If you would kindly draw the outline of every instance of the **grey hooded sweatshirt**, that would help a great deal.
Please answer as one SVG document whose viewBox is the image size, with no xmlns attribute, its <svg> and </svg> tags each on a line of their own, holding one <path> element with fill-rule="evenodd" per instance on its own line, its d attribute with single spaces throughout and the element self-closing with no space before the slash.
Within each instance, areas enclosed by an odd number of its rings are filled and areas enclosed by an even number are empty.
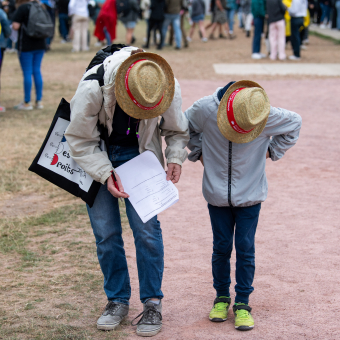
<svg viewBox="0 0 340 340">
<path fill-rule="evenodd" d="M 300 116 L 296 113 L 280 108 L 271 107 L 268 121 L 262 133 L 254 140 L 248 143 L 240 144 L 229 141 L 221 134 L 217 125 L 217 112 L 220 101 L 217 96 L 218 91 L 222 88 L 218 88 L 214 94 L 200 99 L 184 112 L 189 121 L 190 139 L 188 147 L 191 151 L 188 158 L 193 162 L 197 161 L 202 153 L 204 162 L 203 191 L 204 197 L 209 204 L 220 207 L 226 206 L 245 207 L 254 205 L 264 201 L 267 197 L 268 187 L 265 170 L 266 154 L 269 147 L 272 161 L 276 161 L 283 157 L 286 151 L 297 143 L 302 121 Z"/>
</svg>

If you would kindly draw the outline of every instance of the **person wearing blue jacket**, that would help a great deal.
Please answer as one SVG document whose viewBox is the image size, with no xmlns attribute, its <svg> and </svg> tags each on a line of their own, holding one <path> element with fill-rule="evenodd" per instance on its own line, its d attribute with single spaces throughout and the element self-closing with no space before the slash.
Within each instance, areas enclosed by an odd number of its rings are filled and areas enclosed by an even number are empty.
<svg viewBox="0 0 340 340">
<path fill-rule="evenodd" d="M 267 198 L 268 186 L 265 170 L 266 158 L 276 161 L 282 158 L 286 151 L 295 145 L 298 139 L 301 126 L 301 117 L 295 112 L 271 106 L 265 90 L 257 83 L 247 80 L 243 80 L 236 82 L 231 82 L 223 88 L 218 88 L 212 95 L 201 98 L 185 111 L 185 115 L 189 121 L 190 140 L 188 146 L 191 151 L 188 159 L 194 162 L 200 159 L 204 166 L 203 183 L 203 195 L 208 204 L 213 234 L 213 248 L 212 263 L 213 285 L 217 293 L 208 319 L 214 322 L 222 322 L 227 320 L 228 310 L 231 304 L 230 289 L 230 259 L 235 236 L 236 260 L 236 293 L 233 309 L 235 316 L 235 328 L 242 331 L 253 330 L 254 322 L 249 304 L 249 296 L 254 289 L 252 285 L 255 272 L 255 235 L 262 203 Z"/>
<path fill-rule="evenodd" d="M 10 35 L 11 34 L 11 30 L 10 25 L 5 12 L 3 9 L 0 9 L 0 23 L 1 27 L 0 42 L 0 77 L 1 75 L 1 71 L 4 54 L 5 51 L 7 46 L 7 39 Z M 0 113 L 6 111 L 5 107 L 4 107 L 0 105 Z"/>
</svg>

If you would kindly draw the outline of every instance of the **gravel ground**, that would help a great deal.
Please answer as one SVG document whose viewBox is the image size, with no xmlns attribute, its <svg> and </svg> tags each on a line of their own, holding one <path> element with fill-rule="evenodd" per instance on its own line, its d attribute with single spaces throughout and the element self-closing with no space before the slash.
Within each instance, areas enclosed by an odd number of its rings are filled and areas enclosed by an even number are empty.
<svg viewBox="0 0 340 340">
<path fill-rule="evenodd" d="M 338 202 L 340 185 L 338 144 L 340 129 L 339 103 L 335 95 L 335 88 L 339 88 L 339 79 L 326 80 L 281 80 L 261 82 L 274 106 L 281 106 L 299 113 L 304 121 L 299 141 L 279 162 L 267 161 L 267 174 L 269 182 L 268 199 L 263 203 L 256 238 L 256 271 L 254 285 L 255 290 L 251 296 L 250 303 L 255 321 L 255 329 L 244 334 L 235 330 L 233 324 L 234 318 L 231 309 L 227 322 L 219 324 L 209 322 L 208 317 L 214 298 L 211 269 L 212 235 L 206 203 L 201 193 L 202 165 L 185 161 L 179 186 L 180 202 L 158 216 L 162 224 L 165 249 L 165 268 L 163 286 L 163 330 L 154 338 L 159 339 L 318 339 L 336 340 L 340 338 L 338 323 L 340 315 L 340 273 L 339 268 L 340 258 L 339 243 L 340 231 Z M 212 81 L 196 81 L 182 80 L 183 108 L 187 108 L 198 98 L 212 93 L 220 83 Z M 138 283 L 133 242 L 131 238 L 125 241 L 131 269 L 132 293 L 130 320 L 141 310 L 138 295 Z M 129 338 L 136 339 L 133 328 L 128 327 Z M 233 253 L 232 264 L 236 260 Z"/>
</svg>

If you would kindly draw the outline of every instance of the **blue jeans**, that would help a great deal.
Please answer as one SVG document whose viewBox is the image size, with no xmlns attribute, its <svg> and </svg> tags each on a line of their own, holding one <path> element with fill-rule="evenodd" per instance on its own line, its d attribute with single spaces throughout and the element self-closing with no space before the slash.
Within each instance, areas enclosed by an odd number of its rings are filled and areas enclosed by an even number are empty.
<svg viewBox="0 0 340 340">
<path fill-rule="evenodd" d="M 322 13 L 320 21 L 322 24 L 326 18 L 326 20 L 327 24 L 328 23 L 330 19 L 331 8 L 332 7 L 323 3 L 320 3 L 321 9 L 322 9 Z"/>
<path fill-rule="evenodd" d="M 163 25 L 163 41 L 161 42 L 161 46 L 164 46 L 164 42 L 168 28 L 169 24 L 172 23 L 174 31 L 176 44 L 176 47 L 181 48 L 182 32 L 181 33 L 180 22 L 180 14 L 165 14 L 165 19 Z"/>
<path fill-rule="evenodd" d="M 300 50 L 301 42 L 300 31 L 300 27 L 303 26 L 304 17 L 291 17 L 291 42 L 293 50 L 293 52 L 296 57 L 300 57 Z"/>
<path fill-rule="evenodd" d="M 213 250 L 212 261 L 213 285 L 216 291 L 216 296 L 230 296 L 230 286 L 231 282 L 230 273 L 230 259 L 233 246 L 234 232 L 235 234 L 236 262 L 236 282 L 235 289 L 236 293 L 235 302 L 248 304 L 250 295 L 254 289 L 252 286 L 255 270 L 255 236 L 261 205 L 260 203 L 249 207 L 218 207 L 208 204 L 213 233 Z"/>
<path fill-rule="evenodd" d="M 69 19 L 68 14 L 63 13 L 59 13 L 59 30 L 61 35 L 64 40 L 67 40 L 68 35 L 69 31 L 68 22 Z"/>
<path fill-rule="evenodd" d="M 92 207 L 87 206 L 88 212 L 96 241 L 98 258 L 104 277 L 104 289 L 107 296 L 108 300 L 128 304 L 131 294 L 130 281 L 122 236 L 122 231 L 118 200 L 107 189 L 107 185 L 102 185 Z M 156 216 L 146 223 L 143 223 L 128 199 L 125 199 L 126 213 L 134 236 L 135 242 L 139 282 L 140 299 L 143 303 L 150 298 L 163 298 L 163 294 L 161 288 L 164 266 L 164 257 L 162 235 L 160 224 Z M 129 147 L 111 146 L 108 151 L 109 157 L 114 168 L 135 157 L 139 154 L 138 146 L 134 147 Z"/>
<path fill-rule="evenodd" d="M 26 104 L 31 101 L 32 76 L 33 75 L 36 92 L 36 101 L 40 101 L 42 98 L 43 84 L 43 80 L 41 72 L 41 65 L 42 61 L 45 51 L 43 50 L 36 50 L 28 52 L 20 52 L 19 59 L 23 73 L 24 81 L 24 98 Z"/>
<path fill-rule="evenodd" d="M 252 53 L 260 53 L 261 47 L 261 36 L 263 32 L 264 22 L 264 17 L 254 17 L 254 31 L 253 44 L 253 48 Z"/>
<path fill-rule="evenodd" d="M 337 29 L 340 30 L 340 1 L 338 1 L 340 0 L 336 1 L 335 6 L 337 10 L 337 19 L 336 23 L 337 25 Z"/>
<path fill-rule="evenodd" d="M 229 29 L 230 34 L 232 31 L 233 33 L 234 18 L 235 14 L 235 10 L 233 9 L 226 9 L 226 15 L 228 23 Z"/>
</svg>

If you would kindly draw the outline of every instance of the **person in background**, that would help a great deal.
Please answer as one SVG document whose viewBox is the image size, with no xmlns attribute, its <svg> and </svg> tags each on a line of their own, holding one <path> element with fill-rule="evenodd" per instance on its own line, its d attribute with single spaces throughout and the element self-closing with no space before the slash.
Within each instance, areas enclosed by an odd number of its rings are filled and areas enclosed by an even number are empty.
<svg viewBox="0 0 340 340">
<path fill-rule="evenodd" d="M 107 45 L 111 45 L 112 41 L 116 39 L 116 27 L 117 19 L 116 4 L 116 0 L 106 0 L 102 7 L 97 19 L 94 34 L 98 39 L 98 41 L 103 41 L 105 37 L 107 41 Z"/>
<path fill-rule="evenodd" d="M 254 33 L 252 49 L 252 59 L 261 59 L 266 57 L 266 55 L 260 53 L 261 47 L 261 37 L 263 32 L 265 15 L 266 15 L 265 1 L 263 0 L 252 0 L 251 5 L 251 11 L 254 18 Z"/>
<path fill-rule="evenodd" d="M 180 49 L 181 49 L 182 38 L 182 34 L 180 26 L 180 13 L 183 6 L 183 4 L 182 0 L 166 0 L 165 3 L 166 1 L 165 17 L 163 25 L 163 38 L 164 36 L 162 47 L 164 46 L 164 42 L 169 25 L 172 24 L 174 30 L 175 36 L 176 45 L 175 49 L 179 50 Z"/>
<path fill-rule="evenodd" d="M 58 11 L 59 25 L 59 31 L 62 38 L 61 43 L 66 43 L 69 39 L 68 34 L 69 36 L 69 22 L 68 9 L 69 1 L 71 0 L 58 0 L 56 3 L 56 7 Z"/>
<path fill-rule="evenodd" d="M 209 36 L 209 39 L 214 39 L 214 33 L 218 26 L 220 31 L 219 35 L 219 38 L 223 39 L 227 39 L 227 37 L 223 34 L 223 30 L 222 28 L 226 23 L 227 21 L 225 9 L 223 7 L 221 0 L 217 0 L 215 1 L 214 12 L 214 22 L 212 26 L 211 27 L 211 32 Z"/>
<path fill-rule="evenodd" d="M 340 0 L 337 0 L 335 4 L 336 9 L 337 11 L 336 26 L 337 29 L 340 30 Z"/>
<path fill-rule="evenodd" d="M 149 19 L 148 20 L 148 24 L 147 39 L 146 44 L 142 47 L 145 48 L 149 48 L 151 32 L 154 31 L 152 30 L 157 31 L 158 29 L 160 36 L 160 41 L 158 45 L 157 44 L 157 49 L 162 49 L 163 41 L 164 43 L 163 28 L 165 4 L 165 0 L 151 0 L 150 13 Z"/>
<path fill-rule="evenodd" d="M 328 25 L 330 21 L 331 7 L 331 0 L 319 0 L 320 5 L 322 10 L 322 13 L 320 21 L 321 23 L 320 28 L 324 29 L 327 28 Z"/>
<path fill-rule="evenodd" d="M 251 10 L 251 0 L 241 0 L 240 3 L 240 5 L 242 9 L 243 20 L 244 24 L 244 28 L 246 33 L 246 37 L 250 37 L 251 25 L 252 25 L 253 17 Z"/>
<path fill-rule="evenodd" d="M 205 13 L 206 9 L 205 6 L 205 2 L 202 0 L 193 0 L 192 2 L 192 6 L 191 15 L 192 25 L 189 34 L 189 42 L 192 40 L 193 34 L 197 23 L 199 26 L 199 30 L 201 34 L 202 40 L 202 42 L 207 42 L 206 34 L 204 24 Z"/>
<path fill-rule="evenodd" d="M 234 19 L 236 8 L 236 0 L 225 0 L 225 6 L 227 20 L 229 28 L 229 32 L 228 32 L 230 40 L 236 37 L 233 30 L 234 23 Z"/>
<path fill-rule="evenodd" d="M 10 24 L 7 18 L 7 16 L 4 10 L 0 8 L 0 23 L 1 27 L 0 42 L 0 77 L 1 75 L 1 70 L 5 51 L 7 46 L 7 38 L 10 36 L 11 32 Z M 0 105 L 0 113 L 4 112 L 6 111 L 5 107 Z"/>
<path fill-rule="evenodd" d="M 1 6 L 0 6 L 4 11 L 6 13 L 9 25 L 13 24 L 12 23 L 12 19 L 15 12 L 16 11 L 15 0 L 4 0 L 2 1 L 1 2 Z M 13 46 L 13 42 L 9 37 L 7 40 L 6 52 L 13 53 L 17 51 L 15 47 Z"/>
<path fill-rule="evenodd" d="M 43 4 L 45 9 L 46 9 L 50 16 L 54 26 L 55 26 L 55 9 L 56 5 L 55 0 L 41 0 L 39 1 Z M 50 49 L 51 44 L 54 37 L 54 34 L 53 36 L 46 38 L 46 51 L 49 51 Z"/>
<path fill-rule="evenodd" d="M 69 15 L 72 16 L 73 45 L 72 52 L 87 51 L 89 50 L 88 43 L 88 34 L 89 18 L 88 5 L 87 0 L 70 0 L 68 8 Z"/>
<path fill-rule="evenodd" d="M 136 40 L 134 36 L 133 35 L 139 15 L 140 9 L 139 4 L 137 0 L 129 0 L 129 9 L 127 13 L 123 13 L 119 16 L 119 20 L 123 23 L 126 29 L 126 45 L 130 45 L 134 43 Z"/>
<path fill-rule="evenodd" d="M 307 0 L 293 0 L 288 10 L 291 17 L 291 42 L 293 50 L 293 55 L 289 56 L 289 59 L 296 61 L 301 59 L 300 54 L 301 43 L 300 32 L 301 27 L 303 27 L 304 23 L 304 19 L 307 15 Z"/>
<path fill-rule="evenodd" d="M 46 43 L 44 38 L 39 39 L 28 36 L 22 26 L 27 26 L 28 22 L 30 7 L 30 2 L 39 2 L 35 1 L 18 0 L 17 2 L 18 8 L 13 17 L 12 29 L 18 30 L 18 55 L 24 78 L 24 101 L 13 107 L 17 110 L 32 110 L 33 108 L 31 101 L 32 75 L 34 80 L 36 94 L 35 109 L 43 109 L 42 99 L 43 91 L 43 80 L 41 72 L 41 64 L 46 48 Z"/>
<path fill-rule="evenodd" d="M 285 24 L 284 15 L 286 11 L 287 7 L 282 3 L 282 0 L 266 0 L 266 7 L 267 11 L 269 28 L 270 54 L 270 59 L 275 60 L 277 59 L 277 53 L 280 60 L 286 60 L 285 47 Z"/>
</svg>

